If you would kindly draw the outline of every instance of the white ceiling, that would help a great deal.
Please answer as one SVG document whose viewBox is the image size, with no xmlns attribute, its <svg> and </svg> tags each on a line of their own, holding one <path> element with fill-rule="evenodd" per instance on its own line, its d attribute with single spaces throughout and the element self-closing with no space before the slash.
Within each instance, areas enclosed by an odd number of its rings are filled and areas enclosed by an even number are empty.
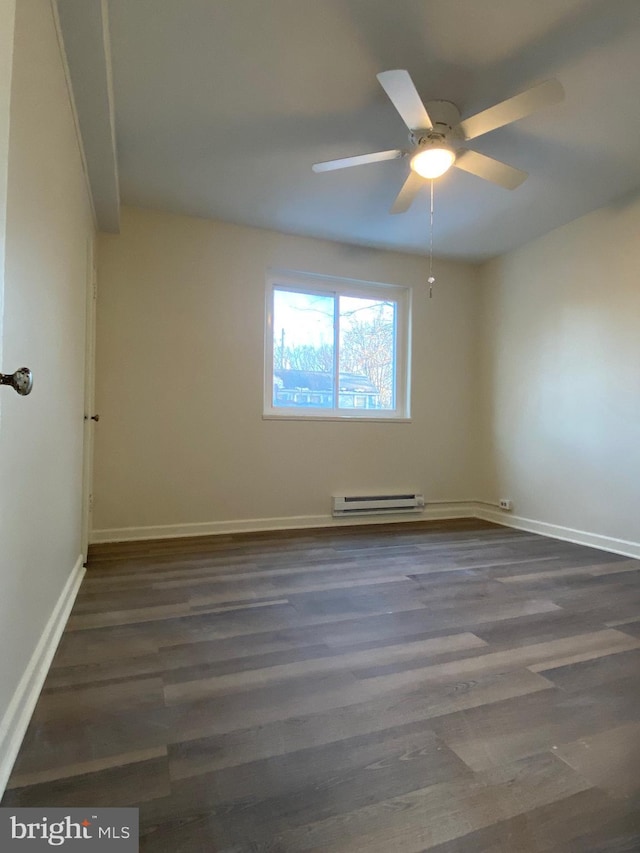
<svg viewBox="0 0 640 853">
<path fill-rule="evenodd" d="M 386 162 L 318 175 L 311 172 L 313 162 L 407 145 L 407 130 L 375 78 L 380 70 L 407 68 L 424 100 L 452 100 L 466 117 L 550 77 L 558 77 L 566 91 L 566 101 L 474 141 L 472 147 L 531 173 L 526 183 L 511 192 L 454 169 L 437 182 L 434 247 L 436 254 L 476 261 L 502 253 L 640 187 L 640 0 L 304 0 L 109 0 L 116 133 L 122 202 L 354 243 L 425 253 L 428 241 L 428 194 L 426 188 L 408 213 L 394 216 L 387 213 L 409 169 L 406 161 Z"/>
</svg>

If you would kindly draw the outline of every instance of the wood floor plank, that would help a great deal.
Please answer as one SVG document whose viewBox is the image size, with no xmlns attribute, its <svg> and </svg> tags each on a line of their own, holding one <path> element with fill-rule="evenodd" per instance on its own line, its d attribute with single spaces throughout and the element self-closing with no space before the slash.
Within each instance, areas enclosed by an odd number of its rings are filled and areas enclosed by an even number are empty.
<svg viewBox="0 0 640 853">
<path fill-rule="evenodd" d="M 622 814 L 617 814 L 613 808 L 610 814 L 602 816 L 601 820 L 594 826 L 587 826 L 582 834 L 568 842 L 558 853 L 617 853 L 636 853 L 640 848 L 640 801 L 636 797 L 626 800 L 625 808 Z"/>
<path fill-rule="evenodd" d="M 61 657 L 57 659 L 52 666 L 47 677 L 46 691 L 67 687 L 76 687 L 82 685 L 96 685 L 106 682 L 119 682 L 131 679 L 138 679 L 154 675 L 163 676 L 165 669 L 165 665 L 160 655 L 156 653 L 129 658 L 97 661 L 67 665 L 63 665 Z"/>
<path fill-rule="evenodd" d="M 372 803 L 408 793 L 427 784 L 437 784 L 460 778 L 472 779 L 468 768 L 425 727 L 418 722 L 400 727 L 357 736 L 344 742 L 314 747 L 175 781 L 172 787 L 173 796 L 183 809 L 185 804 L 197 811 L 213 804 L 219 817 L 216 841 L 223 846 L 234 841 L 258 841 L 321 817 L 332 817 Z M 172 817 L 166 803 L 161 805 L 153 819 Z M 257 787 L 269 793 L 256 801 L 252 794 Z"/>
<path fill-rule="evenodd" d="M 439 844 L 509 817 L 514 816 L 587 789 L 589 785 L 560 761 L 551 756 L 543 755 L 500 768 L 498 772 L 476 778 L 472 783 L 466 780 L 433 785 L 402 796 L 361 808 L 346 814 L 322 820 L 282 834 L 283 848 L 318 853 L 353 853 L 366 850 L 370 853 L 388 853 L 393 850 L 401 850 L 405 853 L 421 853 Z"/>
<path fill-rule="evenodd" d="M 156 640 L 152 637 L 122 633 L 118 634 L 110 630 L 78 633 L 65 629 L 52 664 L 53 667 L 75 665 L 81 666 L 109 661 L 119 660 L 157 654 L 159 646 Z"/>
<path fill-rule="evenodd" d="M 601 657 L 609 658 L 613 655 L 627 651 L 636 649 L 640 647 L 637 640 L 632 637 L 625 638 L 624 632 L 619 632 L 620 636 L 614 638 L 611 644 L 606 644 L 599 648 L 584 651 L 557 658 L 552 661 L 548 661 L 532 664 L 528 667 L 531 671 L 544 673 L 546 670 L 591 660 Z"/>
<path fill-rule="evenodd" d="M 147 621 L 160 621 L 167 618 L 181 616 L 189 614 L 190 608 L 188 602 L 178 604 L 139 607 L 135 608 L 84 614 L 75 612 L 69 619 L 66 629 L 71 631 L 104 626 L 132 624 Z"/>
<path fill-rule="evenodd" d="M 318 745 L 340 741 L 362 734 L 430 719 L 542 690 L 551 689 L 552 685 L 546 679 L 524 670 L 504 674 L 484 676 L 478 680 L 418 688 L 326 710 L 316 710 L 305 715 L 281 718 L 246 729 L 232 729 L 207 737 L 191 740 L 182 740 L 170 746 L 174 776 L 178 778 L 299 750 L 310 744 Z"/>
<path fill-rule="evenodd" d="M 131 807 L 167 796 L 170 792 L 168 765 L 166 756 L 128 764 L 80 775 L 67 776 L 46 782 L 8 790 L 2 801 L 2 806 L 39 807 L 45 805 L 53 807 Z"/>
<path fill-rule="evenodd" d="M 497 652 L 491 652 L 473 657 L 466 657 L 450 662 L 430 665 L 412 671 L 374 677 L 368 680 L 370 689 L 379 690 L 394 690 L 411 683 L 418 677 L 425 682 L 438 682 L 465 678 L 473 676 L 479 673 L 496 672 L 523 667 L 528 667 L 545 662 L 551 664 L 555 661 L 565 662 L 569 653 L 579 654 L 582 660 L 600 656 L 604 652 L 609 655 L 614 648 L 623 651 L 640 646 L 635 646 L 633 639 L 614 629 L 604 630 Z"/>
<path fill-rule="evenodd" d="M 94 713 L 137 711 L 142 712 L 146 709 L 153 709 L 162 703 L 163 680 L 159 677 L 127 679 L 106 685 L 75 685 L 62 688 L 45 687 L 46 701 L 39 703 L 34 712 L 33 719 L 36 722 L 59 719 L 68 720 L 79 713 L 87 717 Z"/>
<path fill-rule="evenodd" d="M 429 853 L 566 853 L 569 844 L 617 816 L 623 817 L 626 811 L 603 792 L 592 788 L 500 821 L 429 849 Z M 590 853 L 592 848 L 585 846 L 581 853 Z"/>
<path fill-rule="evenodd" d="M 14 773 L 22 775 L 53 771 L 57 767 L 62 769 L 79 765 L 87 761 L 109 759 L 115 755 L 128 755 L 139 750 L 165 749 L 167 745 L 167 736 L 171 729 L 173 719 L 169 710 L 163 707 L 122 712 L 93 712 L 89 715 L 83 708 L 75 709 L 64 718 L 50 719 L 40 722 L 34 719 L 29 726 L 14 768 Z"/>
<path fill-rule="evenodd" d="M 244 691 L 176 705 L 169 709 L 175 714 L 172 738 L 176 742 L 221 734 L 268 723 L 285 718 L 302 716 L 318 711 L 337 709 L 371 700 L 376 695 L 365 683 L 354 678 L 351 674 L 331 673 L 267 686 L 253 691 L 249 697 Z"/>
<path fill-rule="evenodd" d="M 636 689 L 640 678 L 640 649 L 635 649 L 610 656 L 590 659 L 591 660 L 546 669 L 544 675 L 546 679 L 567 692 L 585 692 L 599 685 L 612 681 L 622 682 L 625 678 L 630 691 Z"/>
<path fill-rule="evenodd" d="M 640 793 L 640 722 L 633 722 L 557 746 L 555 753 L 593 785 L 601 788 L 616 796 L 626 797 L 632 794 Z"/>
<path fill-rule="evenodd" d="M 302 675 L 354 669 L 370 664 L 373 660 L 387 662 L 410 659 L 418 662 L 448 652 L 459 652 L 487 645 L 470 632 L 443 637 L 376 648 L 369 650 L 318 658 L 311 658 L 301 661 L 222 675 L 169 685 L 165 689 L 165 699 L 168 704 L 175 704 L 187 701 L 193 701 L 207 696 L 230 692 L 237 689 L 247 689 L 253 686 L 261 686 L 298 677 Z"/>
<path fill-rule="evenodd" d="M 527 756 L 557 749 L 560 744 L 604 732 L 611 727 L 640 720 L 640 695 L 637 689 L 630 689 L 622 682 L 608 682 L 587 691 L 569 694 L 559 691 L 547 691 L 506 700 L 487 709 L 477 708 L 463 714 L 454 714 L 434 720 L 431 725 L 447 744 L 473 769 L 480 771 Z"/>
<path fill-rule="evenodd" d="M 619 573 L 640 571 L 640 560 L 630 560 L 621 562 L 605 563 L 594 565 L 590 564 L 570 567 L 562 567 L 545 571 L 514 575 L 497 579 L 500 583 L 509 584 L 534 583 L 551 579 L 554 580 L 566 577 L 581 576 L 592 576 L 596 577 Z"/>
<path fill-rule="evenodd" d="M 367 638 L 376 639 L 384 632 L 385 626 L 389 626 L 390 632 L 408 634 L 414 629 L 418 632 L 429 631 L 433 632 L 457 629 L 461 631 L 468 630 L 469 626 L 484 625 L 531 615 L 543 614 L 561 610 L 556 604 L 547 600 L 506 601 L 484 603 L 480 605 L 464 602 L 448 606 L 440 605 L 432 608 L 420 599 L 414 598 L 414 612 L 397 610 L 393 615 L 388 612 L 368 614 L 372 621 L 363 617 L 359 625 L 354 619 L 348 620 L 346 625 L 332 624 L 327 639 L 328 644 L 338 645 L 356 637 L 362 640 Z"/>
<path fill-rule="evenodd" d="M 8 788 L 12 789 L 38 785 L 48 782 L 96 773 L 111 768 L 120 768 L 130 764 L 136 764 L 157 758 L 166 759 L 168 754 L 167 746 L 146 749 L 106 756 L 102 758 L 96 758 L 69 765 L 62 765 L 58 763 L 53 767 L 31 772 L 21 772 L 19 767 L 14 768 Z"/>
</svg>

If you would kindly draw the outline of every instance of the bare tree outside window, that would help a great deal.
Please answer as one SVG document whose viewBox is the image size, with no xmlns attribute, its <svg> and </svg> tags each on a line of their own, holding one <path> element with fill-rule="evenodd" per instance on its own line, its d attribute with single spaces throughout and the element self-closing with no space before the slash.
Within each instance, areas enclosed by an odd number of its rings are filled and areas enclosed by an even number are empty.
<svg viewBox="0 0 640 853">
<path fill-rule="evenodd" d="M 395 304 L 390 302 L 340 296 L 340 372 L 365 375 L 377 389 L 380 395 L 380 408 L 394 408 L 395 320 Z"/>
</svg>

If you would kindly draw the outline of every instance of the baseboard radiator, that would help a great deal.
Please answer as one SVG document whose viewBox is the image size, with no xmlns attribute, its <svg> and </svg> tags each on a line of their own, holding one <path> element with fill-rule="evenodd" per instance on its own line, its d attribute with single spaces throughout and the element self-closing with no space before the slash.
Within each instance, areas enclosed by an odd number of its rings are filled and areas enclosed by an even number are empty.
<svg viewBox="0 0 640 853">
<path fill-rule="evenodd" d="M 413 493 L 411 494 L 394 494 L 359 496 L 344 495 L 332 497 L 332 515 L 336 517 L 407 513 L 417 513 L 422 512 L 425 506 L 424 495 Z"/>
</svg>

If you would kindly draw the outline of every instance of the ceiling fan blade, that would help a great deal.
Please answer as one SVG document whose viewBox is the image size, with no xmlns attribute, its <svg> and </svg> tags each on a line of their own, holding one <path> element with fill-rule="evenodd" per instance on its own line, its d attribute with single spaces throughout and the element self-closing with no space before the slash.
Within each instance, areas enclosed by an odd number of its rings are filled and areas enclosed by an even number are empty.
<svg viewBox="0 0 640 853">
<path fill-rule="evenodd" d="M 475 151 L 469 150 L 462 150 L 457 156 L 454 165 L 460 169 L 497 184 L 507 189 L 515 189 L 528 177 L 527 173 L 523 171 Z"/>
<path fill-rule="evenodd" d="M 389 160 L 398 159 L 403 156 L 403 152 L 398 149 L 372 153 L 318 163 L 312 166 L 313 172 L 322 172 L 336 170 L 360 165 Z"/>
<path fill-rule="evenodd" d="M 424 179 L 420 177 L 417 173 L 411 170 L 392 207 L 389 213 L 396 214 L 406 212 L 413 202 L 418 192 L 424 184 Z"/>
<path fill-rule="evenodd" d="M 405 123 L 410 130 L 419 129 L 431 129 L 433 124 L 409 74 L 406 70 L 390 70 L 377 74 L 377 78 Z"/>
<path fill-rule="evenodd" d="M 458 126 L 467 141 L 523 118 L 543 107 L 552 105 L 563 100 L 565 91 L 559 81 L 551 79 L 462 121 Z"/>
</svg>

